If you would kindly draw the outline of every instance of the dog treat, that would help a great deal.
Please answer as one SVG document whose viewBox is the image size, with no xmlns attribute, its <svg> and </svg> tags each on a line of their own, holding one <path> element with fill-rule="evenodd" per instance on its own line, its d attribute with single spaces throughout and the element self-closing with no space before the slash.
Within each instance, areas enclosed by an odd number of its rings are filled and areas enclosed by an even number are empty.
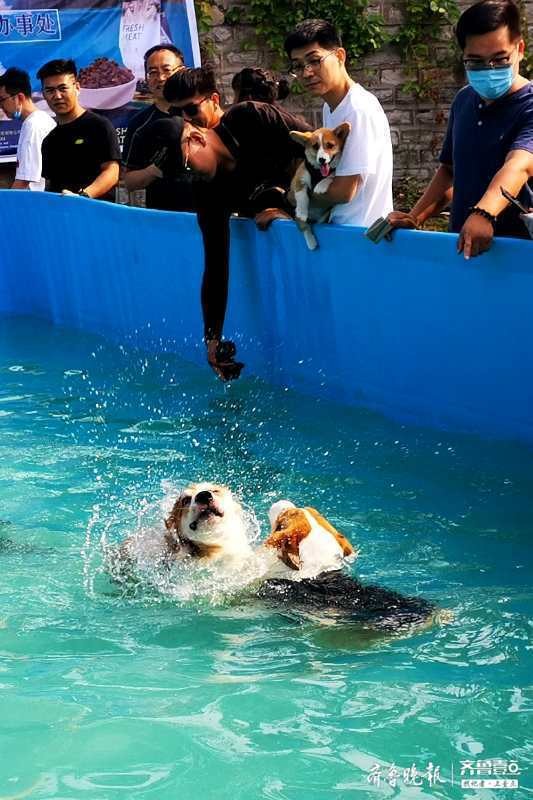
<svg viewBox="0 0 533 800">
<path fill-rule="evenodd" d="M 119 64 L 115 61 L 104 57 L 100 57 L 95 59 L 90 65 L 79 70 L 79 83 L 84 88 L 96 89 L 120 85 L 130 82 L 134 79 L 134 75 L 132 71 L 126 67 Z"/>
</svg>

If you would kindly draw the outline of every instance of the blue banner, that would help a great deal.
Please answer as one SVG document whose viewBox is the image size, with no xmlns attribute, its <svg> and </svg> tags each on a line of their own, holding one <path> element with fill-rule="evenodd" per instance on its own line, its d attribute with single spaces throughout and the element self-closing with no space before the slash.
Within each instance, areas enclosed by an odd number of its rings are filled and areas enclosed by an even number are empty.
<svg viewBox="0 0 533 800">
<path fill-rule="evenodd" d="M 44 0 L 48 8 L 41 8 L 43 0 L 8 0 L 0 4 L 0 73 L 12 66 L 22 68 L 30 74 L 34 91 L 34 100 L 40 109 L 49 110 L 41 95 L 36 73 L 45 62 L 57 58 L 73 58 L 79 69 L 90 66 L 98 58 L 106 58 L 128 68 L 134 77 L 119 86 L 82 87 L 79 100 L 84 107 L 107 113 L 121 110 L 120 115 L 108 114 L 121 117 L 121 129 L 139 108 L 138 101 L 143 99 L 144 52 L 156 44 L 171 42 L 182 50 L 187 66 L 200 66 L 200 58 L 194 6 L 194 0 Z M 20 124 L 9 120 L 0 112 L 0 161 L 14 160 Z"/>
<path fill-rule="evenodd" d="M 1 11 L 0 16 L 0 45 L 9 43 L 48 42 L 61 40 L 59 13 L 58 9 L 40 9 L 25 11 Z"/>
</svg>

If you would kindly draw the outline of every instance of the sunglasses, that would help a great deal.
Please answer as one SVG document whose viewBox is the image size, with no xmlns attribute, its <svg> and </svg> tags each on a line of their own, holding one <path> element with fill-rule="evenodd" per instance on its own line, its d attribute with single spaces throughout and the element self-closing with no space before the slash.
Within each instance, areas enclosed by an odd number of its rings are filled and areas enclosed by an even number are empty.
<svg viewBox="0 0 533 800">
<path fill-rule="evenodd" d="M 209 99 L 207 95 L 200 100 L 193 103 L 189 103 L 185 105 L 180 107 L 181 112 L 188 117 L 194 117 L 198 115 L 200 107 L 202 103 Z"/>
</svg>

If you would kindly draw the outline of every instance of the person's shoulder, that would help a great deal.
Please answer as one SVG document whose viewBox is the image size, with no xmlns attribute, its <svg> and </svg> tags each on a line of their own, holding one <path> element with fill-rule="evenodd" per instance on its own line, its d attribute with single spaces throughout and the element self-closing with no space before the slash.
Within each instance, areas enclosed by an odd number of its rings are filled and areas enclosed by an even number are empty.
<svg viewBox="0 0 533 800">
<path fill-rule="evenodd" d="M 279 106 L 269 103 L 258 101 L 243 101 L 230 107 L 223 117 L 225 124 L 234 125 L 250 123 L 254 121 L 257 123 L 265 125 L 278 125 L 292 129 L 306 131 L 311 129 L 308 123 L 301 117 L 290 112 Z"/>
<path fill-rule="evenodd" d="M 233 121 L 257 116 L 261 111 L 261 107 L 266 104 L 255 101 L 243 101 L 231 105 L 225 112 L 222 119 L 227 123 Z"/>
<path fill-rule="evenodd" d="M 116 134 L 116 130 L 113 124 L 109 118 L 96 112 L 90 110 L 86 110 L 83 115 L 79 119 L 80 125 L 108 131 L 111 130 Z"/>
<path fill-rule="evenodd" d="M 259 101 L 247 100 L 232 105 L 225 113 L 223 119 L 227 122 L 232 122 L 236 120 L 254 118 L 279 117 L 278 108 L 270 104 Z"/>
<path fill-rule="evenodd" d="M 529 82 L 512 94 L 511 97 L 519 108 L 530 112 L 533 108 L 533 82 L 529 81 Z"/>
<path fill-rule="evenodd" d="M 357 111 L 368 112 L 377 112 L 384 113 L 380 102 L 378 98 L 375 94 L 358 83 L 355 83 L 351 88 L 346 96 L 347 106 Z"/>
<path fill-rule="evenodd" d="M 281 107 L 275 106 L 276 111 L 291 130 L 296 130 L 304 132 L 313 130 L 312 126 L 301 116 L 288 111 Z"/>
<path fill-rule="evenodd" d="M 54 117 L 50 117 L 51 121 L 53 124 L 49 131 L 46 135 L 43 140 L 43 146 L 46 142 L 47 147 L 48 146 L 55 141 L 60 141 L 63 135 L 63 126 L 58 125 Z"/>
<path fill-rule="evenodd" d="M 183 118 L 166 115 L 167 116 L 155 119 L 149 124 L 149 132 L 150 138 L 167 139 L 170 143 L 180 139 L 183 131 L 184 123 Z"/>
<path fill-rule="evenodd" d="M 469 84 L 468 84 L 457 91 L 452 101 L 451 108 L 456 111 L 471 105 L 477 100 L 479 101 L 479 97 Z"/>
<path fill-rule="evenodd" d="M 149 104 L 135 113 L 130 120 L 127 127 L 130 133 L 134 132 L 140 128 L 161 118 L 162 111 L 158 113 L 157 107 L 153 104 Z"/>
<path fill-rule="evenodd" d="M 241 133 L 246 133 L 251 134 L 266 116 L 262 107 L 267 104 L 251 101 L 243 101 L 230 106 L 224 113 L 218 125 L 215 129 L 217 134 L 227 132 L 238 139 Z"/>
<path fill-rule="evenodd" d="M 25 122 L 29 124 L 29 126 L 50 127 L 56 127 L 56 123 L 54 118 L 46 112 L 40 109 L 36 109 L 26 118 Z"/>
</svg>

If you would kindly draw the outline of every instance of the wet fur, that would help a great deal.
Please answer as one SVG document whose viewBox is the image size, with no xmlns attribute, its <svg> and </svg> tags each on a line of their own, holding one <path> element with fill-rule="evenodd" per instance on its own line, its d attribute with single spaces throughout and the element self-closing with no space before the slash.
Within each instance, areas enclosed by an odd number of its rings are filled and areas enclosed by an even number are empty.
<svg viewBox="0 0 533 800">
<path fill-rule="evenodd" d="M 259 589 L 258 596 L 272 605 L 320 612 L 333 611 L 345 619 L 371 628 L 389 632 L 399 631 L 408 627 L 426 627 L 432 624 L 437 610 L 434 604 L 420 597 L 404 596 L 397 592 L 379 586 L 364 585 L 354 578 L 340 571 L 321 573 L 317 578 L 299 580 L 277 579 L 269 579 Z"/>
<path fill-rule="evenodd" d="M 278 558 L 287 569 L 271 573 L 259 588 L 258 596 L 272 604 L 293 609 L 300 608 L 307 611 L 329 612 L 372 629 L 384 631 L 404 631 L 413 627 L 420 629 L 430 626 L 435 619 L 437 610 L 434 604 L 422 598 L 406 596 L 386 588 L 364 584 L 342 570 L 342 566 L 357 556 L 358 550 L 317 511 L 311 507 L 297 508 L 289 501 L 283 500 L 273 504 L 269 512 L 272 530 L 265 542 L 266 547 L 276 550 Z M 310 574 L 306 558 L 310 558 L 312 565 L 323 565 L 318 574 Z M 321 562 L 320 555 L 323 550 L 325 557 Z M 449 617 L 441 621 L 451 621 Z M 311 543 L 312 532 L 315 537 Z"/>
<path fill-rule="evenodd" d="M 273 519 L 272 532 L 265 542 L 265 546 L 276 550 L 281 561 L 292 570 L 299 570 L 302 566 L 302 554 L 300 549 L 304 541 L 314 530 L 318 530 L 326 534 L 326 542 L 329 535 L 338 545 L 338 558 L 355 556 L 357 552 L 350 542 L 329 523 L 317 510 L 310 507 L 298 508 L 293 506 L 285 508 Z M 293 505 L 286 501 L 282 501 L 281 505 Z M 335 562 L 331 566 L 338 566 Z M 271 510 L 276 508 L 276 503 Z"/>
<path fill-rule="evenodd" d="M 252 553 L 246 534 L 241 507 L 228 488 L 217 484 L 204 482 L 191 484 L 181 491 L 165 521 L 165 532 L 163 536 L 157 533 L 129 537 L 117 548 L 112 548 L 107 554 L 109 572 L 118 579 L 132 575 L 139 561 L 170 564 L 174 561 L 187 557 L 210 560 L 223 559 L 244 559 Z M 197 502 L 198 496 L 206 492 L 212 494 L 213 501 L 207 504 Z"/>
</svg>

